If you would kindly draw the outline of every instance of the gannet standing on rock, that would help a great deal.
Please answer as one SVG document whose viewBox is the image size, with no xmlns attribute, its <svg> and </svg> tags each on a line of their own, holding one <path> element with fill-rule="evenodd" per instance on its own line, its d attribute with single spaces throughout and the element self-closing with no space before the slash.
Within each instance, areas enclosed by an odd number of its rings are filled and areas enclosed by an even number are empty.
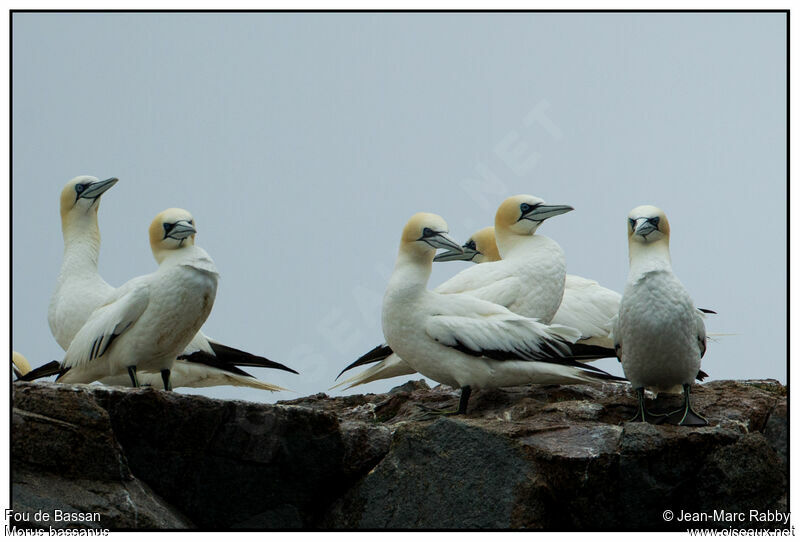
<svg viewBox="0 0 800 542">
<path fill-rule="evenodd" d="M 670 226 L 663 211 L 653 206 L 647 205 L 634 208 L 628 215 L 628 237 L 630 269 L 618 316 L 613 329 L 616 350 L 626 376 L 637 393 L 638 405 L 637 415 L 630 421 L 663 422 L 665 417 L 648 412 L 645 407 L 644 388 L 665 391 L 681 385 L 684 393 L 684 407 L 670 415 L 678 420 L 679 425 L 706 426 L 708 421 L 693 410 L 690 403 L 690 388 L 699 370 L 706 347 L 706 335 L 703 319 L 686 290 L 672 271 L 669 247 Z"/>
<path fill-rule="evenodd" d="M 546 219 L 574 210 L 570 205 L 548 205 L 540 198 L 528 195 L 518 195 L 507 198 L 498 208 L 495 218 L 495 229 L 506 241 L 509 253 L 501 262 L 499 257 L 481 266 L 465 269 L 435 288 L 435 292 L 445 294 L 466 294 L 501 305 L 520 315 L 537 319 L 543 323 L 549 323 L 559 306 L 563 294 L 566 266 L 563 252 L 556 242 L 542 235 L 535 235 L 537 229 Z M 342 372 L 358 366 L 379 361 L 381 363 L 342 383 L 354 382 L 350 387 L 378 379 L 412 373 L 408 366 L 395 356 L 390 356 L 391 350 L 380 345 L 345 368 Z M 437 257 L 436 261 L 459 259 L 456 255 L 466 251 L 470 257 L 477 257 L 476 251 L 472 247 L 462 248 L 455 244 L 449 251 Z M 476 234 L 481 238 L 491 234 L 491 227 Z"/>
<path fill-rule="evenodd" d="M 70 383 L 84 383 L 127 372 L 134 387 L 138 387 L 137 370 L 160 373 L 166 390 L 170 389 L 170 372 L 174 361 L 196 334 L 210 313 L 216 294 L 218 276 L 215 265 L 206 252 L 193 244 L 196 231 L 193 218 L 189 212 L 182 209 L 171 208 L 159 213 L 150 225 L 149 231 L 150 243 L 160 267 L 154 273 L 132 279 L 116 290 L 91 315 L 75 336 L 66 352 L 57 382 Z"/>
<path fill-rule="evenodd" d="M 102 181 L 90 176 L 78 176 L 69 181 L 62 190 L 60 198 L 60 210 L 64 248 L 62 264 L 55 291 L 51 297 L 48 313 L 48 322 L 53 336 L 62 349 L 67 350 L 73 338 L 91 314 L 114 290 L 98 273 L 98 262 L 100 247 L 100 234 L 97 215 L 101 196 L 118 182 L 118 178 L 110 178 Z"/>
<path fill-rule="evenodd" d="M 459 245 L 447 235 L 448 229 L 444 220 L 436 214 L 418 213 L 411 218 L 403 230 L 397 261 L 383 300 L 382 317 L 383 330 L 388 346 L 417 372 L 440 383 L 462 389 L 457 414 L 465 413 L 472 388 L 490 388 L 534 383 L 549 384 L 582 383 L 621 379 L 581 363 L 560 359 L 568 349 L 566 343 L 573 342 L 580 336 L 576 330 L 563 326 L 549 326 L 514 313 L 500 305 L 462 294 L 445 294 L 429 291 L 427 287 L 436 248 L 459 250 Z"/>
<path fill-rule="evenodd" d="M 100 238 L 97 216 L 100 196 L 117 182 L 116 177 L 102 181 L 90 176 L 78 176 L 69 181 L 62 190 L 60 197 L 60 209 L 64 242 L 64 257 L 56 288 L 51 298 L 48 319 L 51 331 L 58 344 L 66 351 L 78 331 L 94 311 L 115 291 L 98 273 Z M 199 331 L 173 365 L 171 379 L 174 387 L 203 387 L 221 385 L 244 386 L 273 391 L 284 389 L 258 380 L 238 366 L 272 368 L 297 373 L 293 369 L 263 357 L 214 342 Z M 59 374 L 61 369 L 60 362 L 51 362 L 29 372 L 22 380 L 33 380 Z M 161 381 L 161 375 L 143 372 L 138 375 L 142 385 L 155 385 Z M 104 377 L 101 382 L 108 385 L 124 385 L 129 381 L 126 375 Z"/>
</svg>

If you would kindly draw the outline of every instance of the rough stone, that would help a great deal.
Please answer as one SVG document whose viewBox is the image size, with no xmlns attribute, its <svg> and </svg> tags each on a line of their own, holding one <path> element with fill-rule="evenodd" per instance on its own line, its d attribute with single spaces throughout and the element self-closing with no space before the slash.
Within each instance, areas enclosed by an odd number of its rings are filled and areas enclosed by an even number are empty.
<svg viewBox="0 0 800 542">
<path fill-rule="evenodd" d="M 15 510 L 51 509 L 101 512 L 103 528 L 290 529 L 445 529 L 676 530 L 732 526 L 724 521 L 678 521 L 681 514 L 718 510 L 737 511 L 787 511 L 787 433 L 786 388 L 775 381 L 715 381 L 693 387 L 694 407 L 711 421 L 708 427 L 694 428 L 626 422 L 634 413 L 636 401 L 628 386 L 617 384 L 557 386 L 526 386 L 473 392 L 467 415 L 437 418 L 430 410 L 455 408 L 459 392 L 441 385 L 432 389 L 412 381 L 387 393 L 329 397 L 323 393 L 273 405 L 211 399 L 153 390 L 27 383 L 15 383 L 12 425 L 12 497 Z M 663 395 L 654 400 L 653 410 L 667 411 L 679 407 L 681 396 Z M 739 528 L 786 527 L 774 521 L 757 519 L 732 525 Z M 663 518 L 667 509 L 675 515 L 669 522 Z"/>
</svg>

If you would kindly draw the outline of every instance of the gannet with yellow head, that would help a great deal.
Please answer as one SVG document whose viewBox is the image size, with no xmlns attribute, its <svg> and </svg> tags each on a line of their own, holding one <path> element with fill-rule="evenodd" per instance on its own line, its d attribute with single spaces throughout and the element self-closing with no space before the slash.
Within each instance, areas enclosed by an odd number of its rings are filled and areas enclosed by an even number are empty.
<svg viewBox="0 0 800 542">
<path fill-rule="evenodd" d="M 25 356 L 20 353 L 16 351 L 12 351 L 12 368 L 13 372 L 17 378 L 20 378 L 27 374 L 31 371 L 31 367 L 28 361 Z"/>
<path fill-rule="evenodd" d="M 375 364 L 358 374 L 341 382 L 329 389 L 334 389 L 344 386 L 348 389 L 374 381 L 409 374 L 414 374 L 415 370 L 406 363 L 400 357 L 393 353 L 387 345 L 383 344 L 375 348 L 355 361 L 340 372 L 337 378 L 350 369 L 371 363 Z M 462 245 L 460 250 L 451 249 L 435 255 L 434 262 L 449 261 L 471 261 L 475 263 L 481 263 L 500 260 L 495 241 L 494 227 L 490 226 L 478 231 L 466 242 Z"/>
<path fill-rule="evenodd" d="M 196 227 L 192 215 L 183 209 L 171 208 L 158 214 L 151 224 L 149 230 L 151 248 L 160 267 L 153 273 L 133 279 L 114 291 L 90 317 L 75 336 L 66 352 L 57 381 L 67 383 L 91 382 L 105 377 L 128 373 L 133 385 L 138 386 L 136 370 L 160 373 L 165 389 L 170 389 L 170 373 L 175 358 L 180 355 L 198 331 L 210 313 L 216 294 L 218 276 L 215 265 L 206 252 L 195 245 Z"/>
<path fill-rule="evenodd" d="M 66 351 L 74 336 L 90 315 L 114 290 L 98 273 L 98 262 L 100 246 L 100 233 L 98 223 L 98 212 L 101 196 L 117 183 L 118 179 L 113 177 L 102 181 L 90 176 L 78 176 L 69 181 L 62 190 L 59 198 L 64 248 L 62 264 L 55 291 L 51 297 L 48 312 L 48 322 L 52 333 L 58 344 Z"/>
<path fill-rule="evenodd" d="M 418 212 L 408 221 L 403 230 L 397 261 L 383 300 L 382 317 L 383 330 L 388 346 L 410 366 L 419 373 L 438 382 L 462 389 L 458 413 L 465 413 L 472 388 L 488 388 L 533 383 L 554 384 L 613 380 L 618 378 L 583 364 L 560 359 L 554 364 L 548 360 L 562 357 L 567 350 L 566 345 L 580 337 L 576 330 L 562 326 L 548 326 L 534 319 L 521 316 L 500 305 L 465 294 L 445 294 L 429 291 L 427 285 L 436 248 L 460 250 L 459 246 L 448 234 L 447 224 L 439 215 Z"/>
<path fill-rule="evenodd" d="M 648 412 L 644 402 L 644 388 L 650 388 L 656 391 L 667 390 L 682 385 L 684 393 L 684 407 L 669 415 L 680 425 L 707 425 L 707 421 L 693 410 L 690 403 L 690 387 L 699 371 L 706 348 L 706 334 L 703 319 L 685 288 L 673 273 L 669 249 L 670 225 L 664 212 L 657 207 L 645 205 L 634 208 L 628 215 L 627 226 L 630 265 L 628 278 L 613 331 L 616 350 L 624 371 L 637 393 L 638 403 L 637 415 L 631 420 L 659 423 L 666 417 Z"/>
<path fill-rule="evenodd" d="M 528 195 L 517 195 L 506 199 L 498 208 L 495 218 L 495 227 L 481 230 L 470 240 L 485 245 L 486 255 L 477 251 L 469 241 L 462 247 L 451 248 L 435 257 L 434 261 L 469 260 L 486 262 L 480 266 L 463 270 L 437 287 L 434 292 L 446 294 L 459 293 L 466 294 L 501 305 L 518 314 L 549 323 L 557 310 L 563 294 L 566 266 L 563 252 L 556 242 L 542 235 L 534 235 L 538 227 L 547 219 L 574 210 L 570 205 L 548 205 L 540 198 Z M 342 372 L 358 366 L 379 361 L 379 364 L 339 384 L 343 385 L 352 383 L 350 387 L 379 379 L 413 373 L 412 369 L 384 346 L 380 345 L 345 368 Z M 503 261 L 488 239 L 497 234 L 508 240 L 508 255 Z"/>
<path fill-rule="evenodd" d="M 574 210 L 570 205 L 548 205 L 540 198 L 528 195 L 515 195 L 504 200 L 496 212 L 494 230 L 501 259 L 463 270 L 440 286 L 436 291 L 442 293 L 465 293 L 502 305 L 518 314 L 549 323 L 558 309 L 563 295 L 566 271 L 566 264 L 563 251 L 557 243 L 548 237 L 536 233 L 539 226 L 547 219 Z"/>
</svg>

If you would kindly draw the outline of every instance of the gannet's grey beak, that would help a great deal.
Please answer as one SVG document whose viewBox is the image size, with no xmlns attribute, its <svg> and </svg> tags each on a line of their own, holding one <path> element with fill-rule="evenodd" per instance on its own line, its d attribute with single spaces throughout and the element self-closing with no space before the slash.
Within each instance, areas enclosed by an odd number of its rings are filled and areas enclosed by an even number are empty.
<svg viewBox="0 0 800 542">
<path fill-rule="evenodd" d="M 196 233 L 196 229 L 186 220 L 181 220 L 173 224 L 164 224 L 165 232 L 164 238 L 172 238 L 180 241 Z"/>
<path fill-rule="evenodd" d="M 522 215 L 521 219 L 526 219 L 541 222 L 549 218 L 574 210 L 573 206 L 565 205 L 548 205 L 542 204 L 536 206 L 527 213 Z"/>
<path fill-rule="evenodd" d="M 116 184 L 118 182 L 118 178 L 113 177 L 102 181 L 95 182 L 87 186 L 80 194 L 79 198 L 97 199 L 106 191 Z"/>
<path fill-rule="evenodd" d="M 450 250 L 437 254 L 434 258 L 434 262 L 455 261 L 471 261 L 476 255 L 480 254 L 480 252 L 471 248 L 464 246 L 461 252 L 458 252 L 454 250 Z"/>
<path fill-rule="evenodd" d="M 642 218 L 636 219 L 634 230 L 634 234 L 639 236 L 645 237 L 654 231 L 658 230 L 659 217 L 653 217 L 651 218 Z"/>
<path fill-rule="evenodd" d="M 424 235 L 421 239 L 431 246 L 438 249 L 453 250 L 459 252 L 464 252 L 461 246 L 445 232 L 435 232 L 431 231 L 430 233 Z"/>
</svg>

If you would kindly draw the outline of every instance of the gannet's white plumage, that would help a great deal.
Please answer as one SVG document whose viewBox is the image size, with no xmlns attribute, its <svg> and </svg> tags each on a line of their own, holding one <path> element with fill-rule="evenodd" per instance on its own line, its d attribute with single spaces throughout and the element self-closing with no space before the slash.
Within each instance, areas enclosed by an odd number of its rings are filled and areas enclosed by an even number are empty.
<svg viewBox="0 0 800 542">
<path fill-rule="evenodd" d="M 465 269 L 438 286 L 434 291 L 443 294 L 467 294 L 505 307 L 517 314 L 549 323 L 557 310 L 563 296 L 566 266 L 563 252 L 556 242 L 542 235 L 535 235 L 537 229 L 545 219 L 574 210 L 568 205 L 546 205 L 543 199 L 528 195 L 518 195 L 507 198 L 496 211 L 494 228 L 486 228 L 478 232 L 462 248 L 445 252 L 436 257 L 436 261 L 448 261 L 454 259 L 472 259 L 477 262 L 488 262 L 481 266 Z M 391 355 L 374 366 L 336 386 L 348 384 L 352 387 L 371 381 L 415 372 L 396 355 Z M 494 243 L 486 243 L 486 253 L 479 253 L 473 245 L 497 234 L 504 239 L 507 247 L 506 259 L 501 260 Z M 367 363 L 362 357 L 344 370 Z M 468 257 L 461 257 L 464 252 Z"/>
<path fill-rule="evenodd" d="M 66 351 L 79 330 L 91 315 L 116 290 L 98 274 L 98 261 L 100 246 L 100 234 L 97 218 L 100 196 L 117 182 L 116 177 L 102 181 L 90 176 L 78 176 L 69 181 L 62 190 L 60 197 L 60 209 L 64 242 L 64 257 L 56 288 L 51 298 L 48 314 L 48 321 L 53 335 L 59 345 Z M 217 385 L 236 385 L 268 390 L 284 389 L 278 386 L 262 382 L 240 369 L 236 365 L 274 368 L 295 372 L 282 364 L 210 341 L 200 330 L 182 353 L 181 358 L 174 362 L 172 379 L 182 387 L 203 387 Z M 100 382 L 109 385 L 129 383 L 128 376 L 118 377 L 105 377 Z M 138 375 L 142 383 L 161 381 L 161 375 L 143 372 Z M 58 373 L 58 365 L 54 368 L 48 365 L 33 372 L 41 371 L 41 376 L 49 376 Z"/>
<path fill-rule="evenodd" d="M 97 216 L 101 195 L 118 181 L 115 177 L 102 181 L 90 176 L 78 176 L 69 181 L 62 190 L 60 197 L 60 209 L 64 247 L 62 264 L 55 291 L 51 297 L 48 313 L 48 322 L 55 340 L 64 350 L 68 348 L 73 338 L 91 314 L 114 290 L 98 273 L 98 262 L 100 246 L 100 235 Z"/>
<path fill-rule="evenodd" d="M 440 293 L 464 293 L 499 304 L 518 314 L 549 323 L 557 311 L 563 297 L 566 269 L 564 253 L 555 241 L 536 232 L 541 223 L 548 218 L 571 211 L 572 207 L 564 205 L 546 205 L 542 199 L 528 195 L 517 195 L 506 199 L 498 208 L 495 218 L 495 234 L 499 251 L 502 259 L 465 269 L 438 287 L 436 291 Z"/>
<path fill-rule="evenodd" d="M 630 269 L 618 316 L 614 324 L 613 335 L 617 352 L 626 376 L 637 391 L 639 401 L 638 420 L 660 421 L 659 417 L 648 413 L 644 407 L 643 389 L 669 390 L 677 386 L 683 386 L 685 399 L 680 423 L 686 425 L 704 425 L 708 422 L 691 409 L 689 399 L 690 387 L 698 373 L 706 347 L 706 335 L 703 319 L 685 288 L 672 271 L 669 247 L 670 227 L 664 212 L 656 207 L 646 205 L 634 208 L 628 215 L 628 236 Z"/>
<path fill-rule="evenodd" d="M 12 369 L 16 377 L 19 378 L 23 376 L 31 371 L 31 367 L 27 359 L 20 353 L 16 351 L 12 351 Z"/>
<path fill-rule="evenodd" d="M 557 311 L 550 322 L 575 328 L 581 332 L 582 339 L 578 343 L 601 346 L 613 350 L 613 342 L 609 336 L 611 331 L 611 322 L 618 312 L 621 294 L 599 285 L 596 281 L 574 275 L 566 274 L 562 299 Z M 460 258 L 455 254 L 436 257 L 436 261 L 445 261 L 449 259 L 461 259 L 470 260 L 477 263 L 499 261 L 501 257 L 501 250 L 498 246 L 494 228 L 489 226 L 475 233 L 464 245 L 465 256 Z M 504 246 L 502 252 L 507 254 L 511 248 Z"/>
<path fill-rule="evenodd" d="M 549 384 L 598 381 L 603 377 L 589 368 L 550 363 L 545 360 L 567 352 L 566 344 L 579 338 L 578 331 L 562 326 L 549 326 L 510 311 L 503 306 L 463 294 L 443 294 L 426 290 L 436 249 L 442 248 L 459 250 L 459 246 L 447 235 L 447 225 L 441 217 L 428 213 L 418 213 L 411 218 L 404 228 L 397 261 L 384 297 L 382 312 L 382 326 L 388 346 L 417 372 L 438 382 L 463 389 L 459 412 L 464 413 L 471 388 L 489 388 L 530 383 L 545 383 Z"/>
<path fill-rule="evenodd" d="M 150 244 L 160 267 L 153 273 L 133 279 L 114 291 L 90 316 L 69 345 L 62 363 L 62 372 L 57 381 L 68 383 L 90 382 L 104 377 L 129 373 L 133 379 L 138 369 L 162 374 L 165 388 L 169 387 L 169 373 L 176 358 L 193 338 L 210 313 L 216 293 L 218 275 L 213 262 L 205 251 L 194 244 L 195 230 L 193 217 L 185 210 L 172 208 L 159 213 L 149 227 Z"/>
</svg>

